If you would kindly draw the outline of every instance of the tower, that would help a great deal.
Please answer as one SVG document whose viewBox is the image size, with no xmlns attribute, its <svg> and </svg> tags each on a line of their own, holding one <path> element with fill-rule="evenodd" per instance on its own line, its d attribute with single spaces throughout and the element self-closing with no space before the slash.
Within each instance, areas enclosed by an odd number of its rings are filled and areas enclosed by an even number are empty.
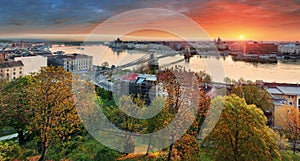
<svg viewBox="0 0 300 161">
<path fill-rule="evenodd" d="M 153 52 L 151 53 L 150 54 L 148 62 L 148 65 L 150 70 L 155 70 L 159 69 L 159 66 L 157 58 L 154 54 Z"/>
<path fill-rule="evenodd" d="M 21 43 L 21 47 L 23 50 L 24 46 L 24 42 L 22 38 Z"/>
</svg>

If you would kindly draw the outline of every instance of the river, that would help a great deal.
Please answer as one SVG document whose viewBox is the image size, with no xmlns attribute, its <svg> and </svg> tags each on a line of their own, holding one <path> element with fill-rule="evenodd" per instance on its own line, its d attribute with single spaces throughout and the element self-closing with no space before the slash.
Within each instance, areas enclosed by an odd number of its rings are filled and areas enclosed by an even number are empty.
<svg viewBox="0 0 300 161">
<path fill-rule="evenodd" d="M 193 56 L 189 62 L 179 61 L 183 59 L 183 56 L 178 54 L 173 56 L 166 57 L 158 60 L 159 66 L 172 66 L 176 64 L 168 64 L 172 62 L 177 62 L 176 65 L 180 65 L 185 67 L 186 69 L 190 69 L 194 71 L 204 71 L 208 73 L 213 76 L 213 80 L 220 82 L 226 77 L 237 80 L 241 78 L 252 81 L 261 80 L 267 82 L 290 83 L 300 83 L 300 60 L 289 60 L 283 59 L 278 61 L 278 63 L 269 64 L 267 63 L 254 63 L 239 61 L 233 61 L 232 57 L 230 56 L 223 57 L 219 56 Z M 147 52 L 134 50 L 114 51 L 110 48 L 101 45 L 97 46 L 84 46 L 84 50 L 79 49 L 78 46 L 57 46 L 53 45 L 50 49 L 52 52 L 57 51 L 64 51 L 66 54 L 71 53 L 81 53 L 91 55 L 93 56 L 93 65 L 100 65 L 104 62 L 108 62 L 110 66 L 115 64 L 116 66 L 128 63 L 135 60 L 148 54 Z M 155 53 L 159 56 L 163 54 Z"/>
</svg>

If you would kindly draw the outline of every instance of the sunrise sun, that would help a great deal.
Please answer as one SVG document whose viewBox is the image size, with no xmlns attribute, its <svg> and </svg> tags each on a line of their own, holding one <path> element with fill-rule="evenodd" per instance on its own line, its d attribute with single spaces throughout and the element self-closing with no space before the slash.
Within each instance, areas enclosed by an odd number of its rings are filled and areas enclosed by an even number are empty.
<svg viewBox="0 0 300 161">
<path fill-rule="evenodd" d="M 239 38 L 240 40 L 244 40 L 244 35 L 240 35 Z"/>
</svg>

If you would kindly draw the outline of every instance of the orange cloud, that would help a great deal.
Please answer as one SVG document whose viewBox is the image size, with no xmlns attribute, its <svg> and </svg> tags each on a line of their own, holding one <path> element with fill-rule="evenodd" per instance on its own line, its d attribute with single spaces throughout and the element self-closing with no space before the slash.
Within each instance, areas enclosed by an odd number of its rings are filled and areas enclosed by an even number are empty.
<svg viewBox="0 0 300 161">
<path fill-rule="evenodd" d="M 246 3 L 231 1 L 210 1 L 204 4 L 202 3 L 198 3 L 199 8 L 196 10 L 188 10 L 187 15 L 191 17 L 207 30 L 207 31 L 211 36 L 215 37 L 219 35 L 223 37 L 232 38 L 237 38 L 241 34 L 245 35 L 245 39 L 268 40 L 299 40 L 300 36 L 300 5 L 290 0 L 281 2 L 271 1 L 260 1 L 258 4 Z M 195 2 L 190 5 L 197 5 Z"/>
</svg>

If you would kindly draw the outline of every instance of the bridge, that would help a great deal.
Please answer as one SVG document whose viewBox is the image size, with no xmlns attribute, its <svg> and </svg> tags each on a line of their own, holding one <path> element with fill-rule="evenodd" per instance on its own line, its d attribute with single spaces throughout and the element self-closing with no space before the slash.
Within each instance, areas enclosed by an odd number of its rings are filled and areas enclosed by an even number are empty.
<svg viewBox="0 0 300 161">
<path fill-rule="evenodd" d="M 114 71 L 118 72 L 119 71 L 125 68 L 126 68 L 141 64 L 146 63 L 153 58 L 157 60 L 157 61 L 160 59 L 171 56 L 176 56 L 174 55 L 181 54 L 177 51 L 173 51 L 167 52 L 162 55 L 157 56 L 154 58 L 155 54 L 156 51 L 149 51 L 149 54 L 143 56 L 133 61 L 126 64 L 120 65 L 113 69 L 112 68 L 96 71 L 92 77 L 93 83 L 100 87 L 104 88 L 104 89 L 109 91 L 113 91 L 113 86 L 114 84 L 112 82 L 108 81 L 105 75 Z M 222 83 L 212 83 L 207 86 L 209 86 L 215 88 L 230 88 L 229 85 Z M 182 59 L 174 61 L 163 65 L 159 67 L 162 68 L 179 63 L 185 61 L 185 60 L 183 57 Z"/>
</svg>

